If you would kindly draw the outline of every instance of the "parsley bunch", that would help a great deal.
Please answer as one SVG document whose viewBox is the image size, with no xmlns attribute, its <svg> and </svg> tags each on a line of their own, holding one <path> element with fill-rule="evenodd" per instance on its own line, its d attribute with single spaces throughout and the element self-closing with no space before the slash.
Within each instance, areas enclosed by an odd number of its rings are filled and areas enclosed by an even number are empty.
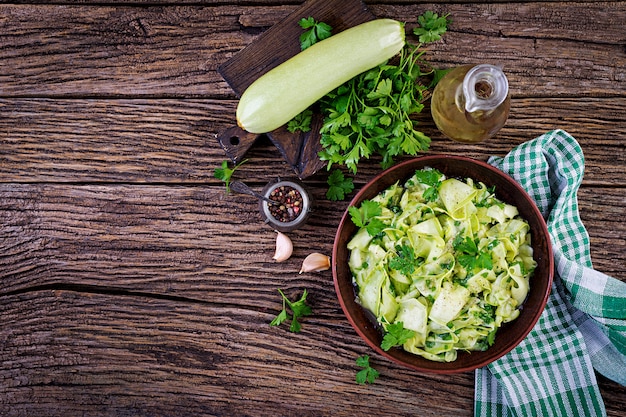
<svg viewBox="0 0 626 417">
<path fill-rule="evenodd" d="M 287 123 L 287 130 L 292 133 L 295 133 L 296 131 L 307 132 L 311 131 L 311 127 L 313 112 L 311 109 L 306 109 L 297 115 Z"/>
<path fill-rule="evenodd" d="M 420 83 L 419 78 L 432 72 L 423 73 L 418 62 L 423 53 L 418 47 L 407 44 L 402 50 L 397 64 L 384 63 L 353 78 L 325 96 L 319 102 L 324 121 L 320 130 L 322 149 L 319 154 L 321 161 L 327 161 L 329 169 L 333 164 L 345 165 L 352 173 L 357 173 L 357 165 L 362 158 L 368 159 L 374 153 L 382 156 L 381 166 L 385 168 L 391 166 L 395 157 L 403 155 L 415 155 L 421 151 L 427 150 L 430 144 L 430 138 L 416 129 L 418 122 L 412 119 L 411 115 L 422 111 L 424 96 L 429 87 Z"/>
</svg>

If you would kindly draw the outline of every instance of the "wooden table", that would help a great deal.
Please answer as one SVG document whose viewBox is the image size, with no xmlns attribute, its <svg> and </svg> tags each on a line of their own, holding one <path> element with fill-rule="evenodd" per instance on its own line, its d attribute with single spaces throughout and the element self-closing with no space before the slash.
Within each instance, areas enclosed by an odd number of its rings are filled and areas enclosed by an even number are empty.
<svg viewBox="0 0 626 417">
<path fill-rule="evenodd" d="M 304 179 L 318 203 L 306 227 L 289 234 L 296 248 L 291 259 L 279 264 L 272 260 L 275 232 L 262 222 L 253 197 L 225 193 L 224 184 L 213 176 L 225 156 L 215 136 L 233 124 L 237 98 L 216 68 L 299 7 L 302 1 L 277 2 L 272 0 L 205 2 L 174 0 L 100 3 L 91 1 L 0 5 L 0 416 L 227 416 L 473 415 L 474 375 L 430 376 L 402 368 L 373 353 L 351 328 L 337 301 L 330 272 L 298 274 L 302 259 L 312 251 L 330 254 L 337 224 L 348 203 L 326 200 L 326 171 Z M 421 127 L 434 139 L 429 153 L 462 154 L 481 159 L 506 153 L 514 146 L 558 127 L 577 137 L 586 155 L 586 171 L 579 197 L 580 212 L 589 232 L 595 269 L 626 281 L 626 150 L 626 2 L 503 1 L 419 2 L 387 0 L 366 2 L 371 13 L 412 23 L 425 10 L 450 13 L 453 22 L 443 40 L 431 46 L 426 58 L 440 68 L 483 62 L 502 64 L 509 77 L 513 98 L 510 119 L 495 139 L 474 146 L 461 145 L 441 137 L 426 112 Z M 258 190 L 271 179 L 293 173 L 269 139 L 260 138 L 246 155 L 247 161 L 235 175 Z M 282 307 L 278 288 L 294 299 L 306 288 L 314 314 L 303 319 L 301 334 L 268 325 Z M 626 388 L 597 376 L 609 416 L 625 415 Z M 371 386 L 355 384 L 355 359 L 367 353 L 382 376 Z M 354 181 L 359 188 L 380 170 L 377 159 L 362 164 Z"/>
</svg>

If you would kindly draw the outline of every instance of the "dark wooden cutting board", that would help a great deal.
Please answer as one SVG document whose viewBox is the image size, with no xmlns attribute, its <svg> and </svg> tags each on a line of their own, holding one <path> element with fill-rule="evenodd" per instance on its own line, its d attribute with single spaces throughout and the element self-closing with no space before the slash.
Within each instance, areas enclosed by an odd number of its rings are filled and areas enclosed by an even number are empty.
<svg viewBox="0 0 626 417">
<path fill-rule="evenodd" d="M 239 97 L 251 83 L 264 74 L 301 51 L 299 39 L 304 30 L 298 25 L 298 20 L 311 16 L 317 20 L 325 22 L 333 28 L 332 33 L 336 34 L 348 28 L 375 19 L 373 15 L 360 0 L 309 0 L 282 21 L 274 25 L 253 42 L 220 66 L 218 71 Z M 314 117 L 311 131 L 306 133 L 290 133 L 284 126 L 267 134 L 299 178 L 303 179 L 312 175 L 326 164 L 318 158 L 318 153 L 321 149 L 319 130 L 321 126 L 322 118 L 319 114 Z M 230 159 L 235 163 L 239 161 L 260 135 L 247 132 L 234 125 L 218 135 L 218 141 Z"/>
</svg>

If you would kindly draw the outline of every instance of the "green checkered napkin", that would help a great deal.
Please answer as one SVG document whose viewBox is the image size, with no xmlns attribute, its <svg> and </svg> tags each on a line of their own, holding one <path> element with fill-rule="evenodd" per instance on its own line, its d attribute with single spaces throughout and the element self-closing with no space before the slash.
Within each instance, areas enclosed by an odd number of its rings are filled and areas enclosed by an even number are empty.
<svg viewBox="0 0 626 417">
<path fill-rule="evenodd" d="M 574 138 L 562 130 L 554 130 L 517 147 L 504 158 L 491 157 L 488 162 L 513 177 L 533 198 L 546 220 L 552 242 L 555 259 L 555 281 L 545 310 L 531 333 L 511 352 L 494 363 L 476 371 L 475 416 L 485 417 L 534 416 L 605 416 L 606 412 L 598 387 L 594 370 L 612 380 L 626 386 L 626 284 L 592 269 L 588 234 L 578 214 L 577 192 L 582 180 L 584 169 L 584 158 L 581 148 Z"/>
</svg>

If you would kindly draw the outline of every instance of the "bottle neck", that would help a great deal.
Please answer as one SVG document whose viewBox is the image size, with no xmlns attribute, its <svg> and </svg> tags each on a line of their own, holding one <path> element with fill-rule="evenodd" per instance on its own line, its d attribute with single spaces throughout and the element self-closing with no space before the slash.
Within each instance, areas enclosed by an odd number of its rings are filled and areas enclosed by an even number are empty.
<svg viewBox="0 0 626 417">
<path fill-rule="evenodd" d="M 508 81 L 504 73 L 501 68 L 493 65 L 486 64 L 482 64 L 473 67 L 468 71 L 464 78 L 462 86 L 463 94 L 465 101 L 465 110 L 470 113 L 481 110 L 484 111 L 489 111 L 494 109 L 504 102 L 508 95 Z"/>
</svg>

